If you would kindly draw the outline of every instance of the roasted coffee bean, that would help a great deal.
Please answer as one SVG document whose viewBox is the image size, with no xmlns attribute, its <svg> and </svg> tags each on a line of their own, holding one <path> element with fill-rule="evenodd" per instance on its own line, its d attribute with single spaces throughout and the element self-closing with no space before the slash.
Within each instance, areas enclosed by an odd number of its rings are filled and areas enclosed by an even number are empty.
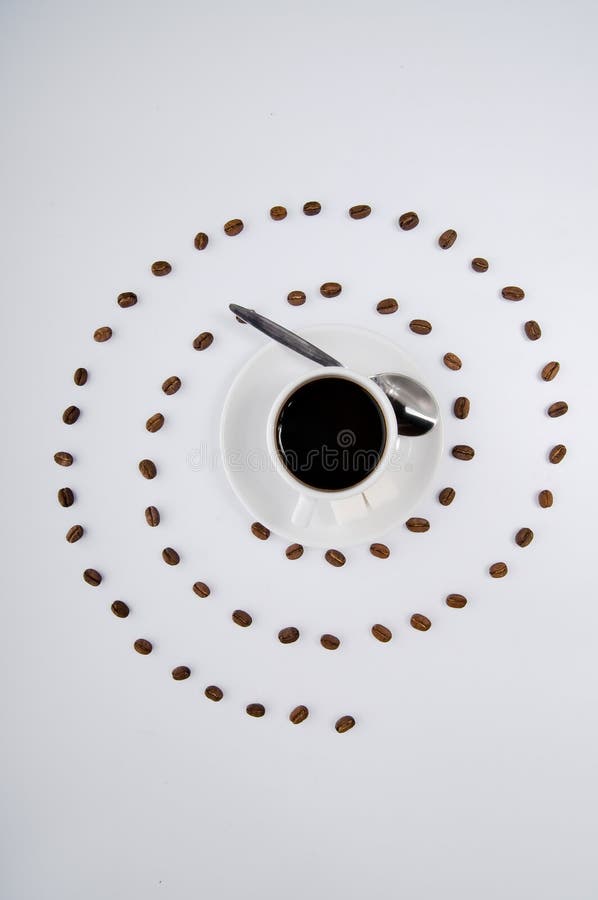
<svg viewBox="0 0 598 900">
<path fill-rule="evenodd" d="M 147 524 L 151 527 L 155 527 L 159 525 L 160 521 L 160 514 L 158 510 L 155 506 L 148 506 L 145 511 L 145 517 Z"/>
<path fill-rule="evenodd" d="M 320 213 L 322 207 L 320 203 L 316 201 L 307 201 L 303 206 L 303 213 L 307 216 L 314 216 Z"/>
<path fill-rule="evenodd" d="M 430 629 L 432 623 L 425 615 L 421 614 L 413 614 L 410 619 L 410 623 L 414 629 L 421 631 L 426 631 Z"/>
<path fill-rule="evenodd" d="M 158 431 L 163 427 L 164 423 L 164 416 L 160 413 L 155 413 L 147 419 L 146 424 L 146 430 L 151 433 L 154 433 Z"/>
<path fill-rule="evenodd" d="M 303 705 L 299 705 L 293 709 L 289 715 L 289 720 L 294 724 L 300 724 L 308 718 L 309 712 L 308 708 Z"/>
<path fill-rule="evenodd" d="M 138 468 L 143 477 L 150 480 L 156 477 L 157 471 L 155 463 L 151 460 L 147 459 L 144 459 L 140 461 Z"/>
<path fill-rule="evenodd" d="M 204 691 L 204 695 L 209 699 L 215 702 L 219 702 L 223 697 L 223 692 L 221 688 L 217 686 L 213 685 L 208 685 Z"/>
<path fill-rule="evenodd" d="M 525 323 L 524 327 L 525 333 L 529 340 L 534 341 L 540 339 L 542 334 L 540 325 L 534 320 L 530 320 Z"/>
<path fill-rule="evenodd" d="M 443 360 L 446 367 L 454 371 L 460 370 L 462 366 L 461 360 L 455 353 L 449 352 L 444 355 Z"/>
<path fill-rule="evenodd" d="M 290 305 L 295 306 L 299 306 L 304 304 L 306 300 L 306 296 L 304 292 L 300 290 L 292 290 L 287 296 L 287 300 Z"/>
<path fill-rule="evenodd" d="M 475 453 L 474 449 L 469 446 L 465 445 L 455 445 L 452 449 L 452 455 L 457 459 L 461 460 L 468 461 L 474 458 Z"/>
<path fill-rule="evenodd" d="M 534 532 L 529 528 L 526 527 L 519 529 L 515 537 L 515 541 L 519 547 L 523 548 L 528 546 L 532 541 L 534 537 Z"/>
<path fill-rule="evenodd" d="M 449 594 L 446 598 L 446 603 L 449 607 L 454 608 L 463 608 L 467 604 L 467 600 L 465 596 L 457 593 L 452 593 L 454 594 Z"/>
<path fill-rule="evenodd" d="M 133 292 L 124 292 L 118 295 L 117 300 L 118 305 L 122 308 L 129 308 L 135 305 L 138 299 L 136 294 Z"/>
<path fill-rule="evenodd" d="M 151 271 L 154 276 L 158 277 L 162 277 L 168 275 L 172 271 L 172 267 L 170 263 L 163 260 L 159 260 L 152 263 L 151 267 Z"/>
<path fill-rule="evenodd" d="M 80 415 L 80 411 L 78 407 L 74 406 L 69 406 L 63 411 L 62 419 L 65 424 L 71 425 L 75 423 L 78 419 Z"/>
<path fill-rule="evenodd" d="M 340 642 L 339 638 L 331 634 L 323 634 L 320 639 L 320 642 L 323 647 L 328 650 L 336 650 L 340 646 Z"/>
<path fill-rule="evenodd" d="M 489 573 L 491 577 L 496 578 L 501 578 L 506 576 L 508 572 L 508 568 L 505 562 L 496 562 L 489 567 Z"/>
<path fill-rule="evenodd" d="M 180 389 L 181 385 L 181 379 L 177 376 L 171 376 L 165 380 L 162 385 L 162 390 L 166 395 L 170 396 L 176 393 Z"/>
<path fill-rule="evenodd" d="M 63 507 L 67 508 L 73 505 L 74 501 L 74 494 L 70 487 L 65 487 L 58 490 L 57 495 L 59 504 Z"/>
<path fill-rule="evenodd" d="M 455 417 L 459 419 L 464 419 L 468 417 L 470 410 L 470 400 L 466 397 L 458 397 L 454 403 L 453 409 Z"/>
<path fill-rule="evenodd" d="M 278 636 L 279 641 L 284 644 L 288 644 L 293 643 L 297 641 L 300 635 L 299 631 L 295 626 L 290 626 L 284 628 L 279 631 Z"/>
<path fill-rule="evenodd" d="M 178 565 L 180 561 L 180 557 L 177 551 L 171 547 L 167 547 L 162 550 L 162 557 L 165 563 L 172 566 Z"/>
<path fill-rule="evenodd" d="M 70 543 L 74 543 L 81 539 L 84 533 L 84 529 L 81 525 L 77 524 L 72 526 L 66 533 L 66 540 Z"/>
<path fill-rule="evenodd" d="M 566 446 L 562 444 L 556 444 L 551 450 L 549 454 L 549 461 L 554 464 L 560 463 L 564 458 L 567 452 Z"/>
<path fill-rule="evenodd" d="M 134 643 L 134 648 L 139 654 L 143 655 L 147 655 L 151 653 L 153 648 L 152 644 L 149 640 L 145 639 L 137 639 Z"/>
<path fill-rule="evenodd" d="M 519 301 L 524 299 L 525 295 L 524 290 L 517 286 L 507 286 L 502 289 L 502 297 L 507 300 L 514 301 Z"/>
<path fill-rule="evenodd" d="M 356 723 L 354 718 L 350 715 L 346 715 L 341 717 L 336 721 L 335 726 L 335 730 L 339 733 L 344 733 L 353 728 Z"/>
<path fill-rule="evenodd" d="M 385 559 L 389 558 L 390 554 L 390 550 L 387 545 L 380 543 L 374 543 L 370 545 L 370 553 L 377 558 L 381 559 Z"/>
<path fill-rule="evenodd" d="M 544 489 L 538 493 L 538 501 L 541 508 L 548 508 L 552 507 L 554 499 L 552 492 L 548 489 Z"/>
<path fill-rule="evenodd" d="M 389 642 L 392 638 L 392 634 L 391 630 L 387 627 L 381 624 L 376 624 L 371 627 L 371 632 L 374 638 L 383 643 Z"/>
<path fill-rule="evenodd" d="M 83 576 L 84 581 L 91 586 L 99 586 L 102 581 L 102 577 L 100 573 L 95 569 L 89 568 L 84 571 Z"/>
<path fill-rule="evenodd" d="M 457 232 L 453 229 L 447 229 L 439 236 L 438 240 L 438 244 L 441 249 L 448 249 L 453 246 L 456 240 L 457 236 Z"/>
<path fill-rule="evenodd" d="M 555 418 L 560 417 L 568 412 L 568 404 L 563 401 L 557 401 L 550 405 L 547 410 L 548 417 Z"/>
<path fill-rule="evenodd" d="M 304 549 L 302 545 L 297 543 L 293 543 L 286 548 L 285 554 L 288 560 L 296 560 L 300 558 L 304 553 Z"/>
<path fill-rule="evenodd" d="M 419 217 L 415 212 L 411 211 L 402 214 L 399 218 L 398 224 L 401 229 L 406 231 L 414 229 L 419 223 Z"/>
<path fill-rule="evenodd" d="M 263 717 L 265 713 L 265 707 L 260 703 L 251 703 L 246 706 L 246 712 L 249 716 L 256 717 Z"/>
<path fill-rule="evenodd" d="M 172 677 L 175 681 L 180 681 L 185 680 L 189 678 L 191 674 L 190 668 L 184 665 L 181 665 L 174 668 L 171 673 Z"/>
<path fill-rule="evenodd" d="M 74 382 L 77 386 L 81 386 L 85 385 L 88 379 L 88 372 L 86 368 L 80 367 L 75 370 L 73 377 Z"/>
<path fill-rule="evenodd" d="M 338 296 L 341 292 L 342 288 L 340 284 L 335 282 L 326 282 L 321 285 L 320 290 L 321 295 L 326 298 L 334 298 Z"/>
<path fill-rule="evenodd" d="M 455 497 L 456 493 L 453 487 L 446 487 L 439 492 L 438 499 L 440 504 L 444 506 L 450 505 L 453 501 Z"/>
<path fill-rule="evenodd" d="M 243 628 L 248 627 L 252 624 L 252 618 L 250 614 L 243 610 L 237 609 L 232 614 L 232 618 L 233 622 Z"/>
<path fill-rule="evenodd" d="M 408 529 L 412 532 L 417 533 L 423 533 L 427 532 L 430 528 L 430 524 L 428 520 L 424 518 L 412 517 L 407 520 L 405 524 Z"/>
<path fill-rule="evenodd" d="M 335 567 L 340 567 L 345 566 L 346 558 L 342 552 L 334 549 L 329 549 L 325 554 L 325 558 L 327 562 L 331 565 Z"/>
<path fill-rule="evenodd" d="M 239 234 L 244 228 L 244 222 L 240 219 L 233 219 L 224 224 L 224 232 L 229 236 L 235 236 Z"/>
<path fill-rule="evenodd" d="M 268 539 L 271 533 L 269 529 L 265 526 L 258 522 L 254 522 L 251 526 L 251 530 L 254 536 L 259 539 L 264 541 Z"/>
<path fill-rule="evenodd" d="M 210 589 L 207 584 L 200 581 L 194 583 L 193 588 L 194 593 L 198 596 L 202 598 L 207 598 L 210 594 Z"/>
<path fill-rule="evenodd" d="M 483 273 L 487 271 L 489 267 L 488 261 L 484 258 L 477 257 L 472 259 L 471 263 L 471 267 L 474 271 L 479 273 Z"/>
<path fill-rule="evenodd" d="M 428 335 L 432 331 L 432 327 L 431 323 L 426 320 L 420 319 L 413 319 L 409 324 L 411 331 L 417 334 L 422 335 Z"/>
<path fill-rule="evenodd" d="M 552 381 L 557 375 L 560 369 L 560 364 L 556 361 L 551 361 L 544 366 L 541 372 L 541 376 L 544 381 Z"/>
<path fill-rule="evenodd" d="M 399 308 L 396 299 L 392 298 L 387 298 L 378 302 L 376 308 L 379 313 L 383 315 L 394 314 Z"/>
<path fill-rule="evenodd" d="M 358 220 L 363 219 L 367 217 L 371 214 L 371 206 L 364 204 L 357 204 L 359 205 L 352 206 L 349 210 L 349 214 L 352 219 Z"/>
<path fill-rule="evenodd" d="M 278 205 L 274 206 L 270 210 L 270 214 L 271 218 L 275 221 L 281 221 L 287 217 L 287 209 L 283 206 Z"/>
<path fill-rule="evenodd" d="M 210 347 L 214 339 L 213 335 L 209 332 L 201 332 L 193 341 L 193 346 L 195 350 L 202 351 Z"/>
<path fill-rule="evenodd" d="M 207 234 L 203 232 L 196 233 L 194 240 L 194 246 L 196 250 L 202 251 L 207 247 L 209 242 L 209 238 Z"/>
<path fill-rule="evenodd" d="M 114 615 L 119 618 L 127 618 L 129 614 L 130 610 L 128 605 L 124 601 L 116 600 L 111 605 L 111 610 Z"/>
<path fill-rule="evenodd" d="M 113 333 L 111 328 L 108 326 L 102 326 L 95 330 L 93 337 L 95 341 L 100 343 L 108 341 L 112 336 Z"/>
<path fill-rule="evenodd" d="M 73 462 L 73 455 L 66 451 L 60 451 L 54 454 L 54 461 L 59 465 L 66 467 L 71 466 Z"/>
</svg>

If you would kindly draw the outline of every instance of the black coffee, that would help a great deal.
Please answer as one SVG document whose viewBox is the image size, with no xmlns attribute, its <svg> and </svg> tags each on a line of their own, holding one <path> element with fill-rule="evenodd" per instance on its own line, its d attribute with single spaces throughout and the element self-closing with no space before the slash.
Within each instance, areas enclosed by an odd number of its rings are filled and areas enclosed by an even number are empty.
<svg viewBox="0 0 598 900">
<path fill-rule="evenodd" d="M 327 491 L 344 490 L 360 483 L 371 473 L 378 463 L 386 444 L 386 428 L 382 413 L 377 403 L 367 391 L 359 385 L 344 378 L 324 376 L 301 386 L 287 399 L 279 414 L 276 427 L 278 447 L 284 463 L 296 478 L 308 486 Z"/>
</svg>

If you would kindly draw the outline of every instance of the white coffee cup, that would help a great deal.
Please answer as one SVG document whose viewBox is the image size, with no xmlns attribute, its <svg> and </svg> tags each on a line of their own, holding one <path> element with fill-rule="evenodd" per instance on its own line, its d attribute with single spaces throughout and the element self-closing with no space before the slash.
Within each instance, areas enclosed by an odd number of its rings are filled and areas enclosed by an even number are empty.
<svg viewBox="0 0 598 900">
<path fill-rule="evenodd" d="M 309 525 L 317 504 L 322 503 L 329 504 L 339 525 L 368 515 L 368 507 L 378 507 L 396 496 L 396 488 L 393 479 L 389 477 L 389 469 L 396 456 L 398 441 L 396 416 L 388 397 L 371 379 L 342 367 L 327 367 L 320 373 L 301 377 L 285 386 L 274 401 L 268 417 L 266 429 L 266 441 L 271 460 L 278 475 L 297 493 L 297 501 L 292 514 L 292 524 L 304 527 Z M 317 380 L 331 377 L 346 379 L 362 387 L 375 402 L 383 418 L 386 434 L 385 444 L 376 467 L 362 480 L 353 486 L 340 490 L 323 490 L 307 485 L 301 481 L 287 468 L 279 449 L 277 437 L 277 425 L 280 413 L 289 398 L 299 387 Z"/>
</svg>

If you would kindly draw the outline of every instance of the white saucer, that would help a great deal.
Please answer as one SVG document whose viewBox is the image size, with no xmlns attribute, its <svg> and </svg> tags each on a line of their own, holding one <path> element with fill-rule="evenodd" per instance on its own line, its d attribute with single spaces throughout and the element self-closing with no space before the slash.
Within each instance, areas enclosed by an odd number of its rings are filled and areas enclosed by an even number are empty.
<svg viewBox="0 0 598 900">
<path fill-rule="evenodd" d="M 314 547 L 337 548 L 378 540 L 393 527 L 403 523 L 432 479 L 442 451 L 442 420 L 426 435 L 419 437 L 400 437 L 398 451 L 398 465 L 383 478 L 392 477 L 395 488 L 393 500 L 369 511 L 366 517 L 342 524 L 337 523 L 325 502 L 316 512 L 308 525 L 299 527 L 292 524 L 291 517 L 298 495 L 273 469 L 266 445 L 266 424 L 273 401 L 288 382 L 312 371 L 321 371 L 321 367 L 274 342 L 269 342 L 249 360 L 236 377 L 226 397 L 221 418 L 220 441 L 224 468 L 234 492 L 253 517 L 287 540 Z M 323 325 L 304 329 L 301 334 L 356 372 L 369 376 L 386 371 L 399 372 L 422 380 L 415 365 L 402 349 L 387 338 L 368 330 L 346 325 Z"/>
</svg>

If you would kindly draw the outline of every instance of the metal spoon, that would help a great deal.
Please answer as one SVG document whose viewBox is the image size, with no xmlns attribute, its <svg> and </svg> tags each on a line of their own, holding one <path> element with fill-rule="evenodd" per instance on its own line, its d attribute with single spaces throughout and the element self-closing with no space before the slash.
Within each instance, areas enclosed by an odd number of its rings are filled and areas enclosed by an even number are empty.
<svg viewBox="0 0 598 900">
<path fill-rule="evenodd" d="M 428 390 L 420 383 L 411 377 L 396 373 L 382 373 L 371 377 L 388 397 L 396 415 L 399 435 L 410 436 L 424 435 L 436 425 L 439 417 L 438 405 Z M 236 304 L 229 304 L 229 309 L 242 320 L 276 341 L 315 362 L 324 366 L 344 367 L 342 363 L 309 342 L 289 330 L 259 314 L 254 310 L 245 308 Z"/>
</svg>

